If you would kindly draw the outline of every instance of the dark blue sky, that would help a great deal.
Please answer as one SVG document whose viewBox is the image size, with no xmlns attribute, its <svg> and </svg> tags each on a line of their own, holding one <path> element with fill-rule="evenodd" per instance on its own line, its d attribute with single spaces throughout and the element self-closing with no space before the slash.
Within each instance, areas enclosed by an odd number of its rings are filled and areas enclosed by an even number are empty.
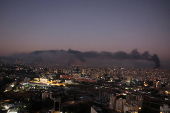
<svg viewBox="0 0 170 113">
<path fill-rule="evenodd" d="M 169 53 L 170 45 L 170 1 L 168 0 L 122 0 L 0 0 L 0 55 L 7 55 L 20 52 L 30 52 L 36 50 L 44 50 L 61 49 L 68 50 L 69 48 L 81 51 L 108 51 L 112 52 L 121 51 L 129 52 L 133 49 L 138 49 L 139 52 L 149 51 L 152 54 L 157 54 L 161 60 L 170 60 L 170 51 Z"/>
</svg>

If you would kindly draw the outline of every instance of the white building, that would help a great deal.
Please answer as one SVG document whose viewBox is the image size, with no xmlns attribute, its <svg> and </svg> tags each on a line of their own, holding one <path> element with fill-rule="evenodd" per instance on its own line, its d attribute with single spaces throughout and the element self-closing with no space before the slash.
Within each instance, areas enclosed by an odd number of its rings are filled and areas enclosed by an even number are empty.
<svg viewBox="0 0 170 113">
<path fill-rule="evenodd" d="M 47 83 L 48 81 L 48 79 L 44 78 L 40 78 L 40 83 Z"/>
<path fill-rule="evenodd" d="M 93 105 L 91 108 L 91 113 L 101 113 L 102 111 L 102 109 Z"/>
<path fill-rule="evenodd" d="M 17 110 L 18 109 L 10 109 L 6 112 L 9 113 L 18 113 Z"/>
<path fill-rule="evenodd" d="M 65 84 L 73 84 L 73 81 L 71 80 L 65 80 Z"/>
<path fill-rule="evenodd" d="M 170 111 L 170 109 L 168 105 L 164 104 L 163 106 L 160 106 L 160 113 L 169 113 Z"/>
</svg>

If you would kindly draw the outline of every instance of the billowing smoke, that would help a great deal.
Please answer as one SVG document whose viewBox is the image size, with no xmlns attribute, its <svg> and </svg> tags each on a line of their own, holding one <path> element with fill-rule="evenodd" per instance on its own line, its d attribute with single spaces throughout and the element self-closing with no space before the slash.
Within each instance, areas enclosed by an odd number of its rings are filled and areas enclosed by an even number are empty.
<svg viewBox="0 0 170 113">
<path fill-rule="evenodd" d="M 155 63 L 155 67 L 153 68 L 159 68 L 160 66 L 160 61 L 157 55 L 155 54 L 152 56 L 150 55 L 148 51 L 146 51 L 142 54 L 140 54 L 137 50 L 137 49 L 132 50 L 132 52 L 128 54 L 128 53 L 121 51 L 119 51 L 115 53 L 108 52 L 104 51 L 99 53 L 92 51 L 86 52 L 82 52 L 69 49 L 68 52 L 74 54 L 76 57 L 77 58 L 83 62 L 87 60 L 84 59 L 89 58 L 94 59 L 96 58 L 100 58 L 104 60 L 106 59 L 121 60 L 142 60 L 153 61 Z"/>
<path fill-rule="evenodd" d="M 151 59 L 153 60 L 151 61 L 154 61 L 156 65 L 155 64 L 155 68 L 159 68 L 160 66 L 160 61 L 157 55 L 155 54 L 154 54 Z"/>
<path fill-rule="evenodd" d="M 160 61 L 157 55 L 156 54 L 152 55 L 150 55 L 148 51 L 146 51 L 143 53 L 142 54 L 137 51 L 137 49 L 132 50 L 132 52 L 128 53 L 121 51 L 120 51 L 113 53 L 105 51 L 99 52 L 91 51 L 83 52 L 75 50 L 69 49 L 68 51 L 62 50 L 57 50 L 39 51 L 35 51 L 28 54 L 21 54 L 13 55 L 13 57 L 23 60 L 28 61 L 26 62 L 31 62 L 35 61 L 45 65 L 54 65 L 58 64 L 61 65 L 65 65 L 65 66 L 74 64 L 75 65 L 97 66 L 101 65 L 102 66 L 125 66 L 131 65 L 129 66 L 135 67 L 140 65 L 144 65 L 144 63 L 149 65 L 152 64 L 153 61 L 155 64 L 154 68 L 159 68 L 160 66 Z"/>
</svg>

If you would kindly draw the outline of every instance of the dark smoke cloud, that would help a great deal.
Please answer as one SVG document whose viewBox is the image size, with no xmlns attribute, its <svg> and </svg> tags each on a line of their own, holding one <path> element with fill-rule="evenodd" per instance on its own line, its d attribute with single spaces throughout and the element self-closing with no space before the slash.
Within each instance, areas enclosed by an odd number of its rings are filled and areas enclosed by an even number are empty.
<svg viewBox="0 0 170 113">
<path fill-rule="evenodd" d="M 157 55 L 155 53 L 152 57 L 152 61 L 154 61 L 156 65 L 155 64 L 155 68 L 159 68 L 160 66 L 160 61 Z"/>
<path fill-rule="evenodd" d="M 52 65 L 56 65 L 57 64 L 61 65 L 76 64 L 91 66 L 91 65 L 96 66 L 100 65 L 107 66 L 124 66 L 124 64 L 127 64 L 133 67 L 134 66 L 145 65 L 141 62 L 151 64 L 151 62 L 154 62 L 155 64 L 154 68 L 159 68 L 160 66 L 160 61 L 157 55 L 155 53 L 153 56 L 149 54 L 148 50 L 141 54 L 137 51 L 137 49 L 132 50 L 132 52 L 131 53 L 127 53 L 122 51 L 120 51 L 113 53 L 105 51 L 99 52 L 91 51 L 83 52 L 75 50 L 69 49 L 68 51 L 62 50 L 57 50 L 39 51 L 35 51 L 28 54 L 18 54 L 11 56 L 17 58 L 24 60 L 28 62 L 32 62 L 35 61 L 43 64 L 46 65 L 47 63 Z"/>
<path fill-rule="evenodd" d="M 83 56 L 82 52 L 74 50 L 69 49 L 67 52 L 71 54 L 73 54 L 77 57 L 76 58 L 83 62 L 85 62 L 85 60 Z"/>
<path fill-rule="evenodd" d="M 113 59 L 123 60 L 128 59 L 130 59 L 130 55 L 125 52 L 121 51 L 119 51 L 113 54 Z"/>
<path fill-rule="evenodd" d="M 132 49 L 131 55 L 132 59 L 138 60 L 143 58 L 142 57 L 141 54 L 136 50 L 138 49 L 134 49 L 133 51 Z"/>
</svg>

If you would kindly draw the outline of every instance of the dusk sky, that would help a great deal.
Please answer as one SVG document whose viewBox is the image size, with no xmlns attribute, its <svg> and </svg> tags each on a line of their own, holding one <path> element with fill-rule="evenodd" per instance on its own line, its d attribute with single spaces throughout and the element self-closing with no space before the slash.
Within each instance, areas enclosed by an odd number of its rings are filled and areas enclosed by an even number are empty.
<svg viewBox="0 0 170 113">
<path fill-rule="evenodd" d="M 148 50 L 152 54 L 157 54 L 161 60 L 170 61 L 170 0 L 0 0 L 0 55 L 9 55 L 14 53 L 27 52 L 31 52 L 37 50 L 52 50 L 61 49 L 68 50 L 69 48 L 81 51 L 107 51 L 111 52 L 122 51 L 129 53 L 134 49 L 137 49 L 141 53 Z"/>
</svg>

